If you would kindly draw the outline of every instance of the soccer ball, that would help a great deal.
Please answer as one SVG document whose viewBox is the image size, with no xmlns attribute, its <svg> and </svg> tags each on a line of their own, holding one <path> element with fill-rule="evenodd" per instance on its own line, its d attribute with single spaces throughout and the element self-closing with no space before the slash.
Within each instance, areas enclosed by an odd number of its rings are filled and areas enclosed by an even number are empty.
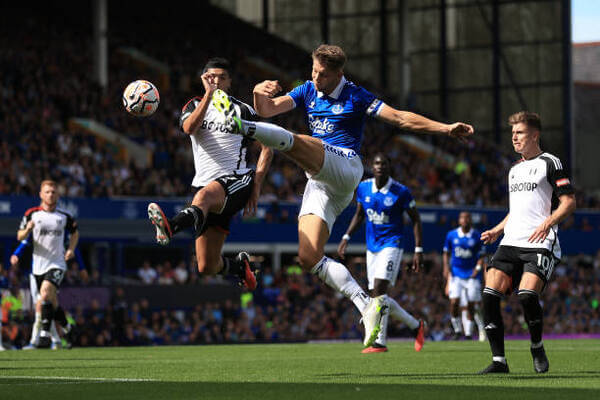
<svg viewBox="0 0 600 400">
<path fill-rule="evenodd" d="M 122 97 L 123 105 L 129 113 L 136 116 L 145 117 L 152 115 L 158 107 L 160 100 L 158 89 L 150 82 L 145 80 L 137 80 L 130 83 L 125 89 Z"/>
</svg>

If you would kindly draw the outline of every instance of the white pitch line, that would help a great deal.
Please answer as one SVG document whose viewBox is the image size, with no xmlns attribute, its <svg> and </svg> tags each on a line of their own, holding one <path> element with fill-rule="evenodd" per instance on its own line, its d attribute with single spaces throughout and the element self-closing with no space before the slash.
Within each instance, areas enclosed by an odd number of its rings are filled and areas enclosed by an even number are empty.
<svg viewBox="0 0 600 400">
<path fill-rule="evenodd" d="M 137 378 L 111 378 L 89 377 L 77 377 L 55 376 L 0 376 L 0 379 L 20 379 L 43 380 L 56 380 L 79 381 L 85 381 L 108 382 L 153 382 L 158 381 L 153 379 Z"/>
</svg>

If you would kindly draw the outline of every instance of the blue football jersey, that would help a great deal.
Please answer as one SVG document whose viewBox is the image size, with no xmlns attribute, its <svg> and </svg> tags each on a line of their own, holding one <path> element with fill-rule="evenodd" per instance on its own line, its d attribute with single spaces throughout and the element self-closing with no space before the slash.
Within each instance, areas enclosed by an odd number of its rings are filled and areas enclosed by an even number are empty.
<svg viewBox="0 0 600 400">
<path fill-rule="evenodd" d="M 450 265 L 452 275 L 465 279 L 470 277 L 476 265 L 479 258 L 485 253 L 485 249 L 480 239 L 480 232 L 474 229 L 465 234 L 460 227 L 459 228 L 449 231 L 446 238 L 443 251 L 451 253 Z M 478 275 L 482 275 L 481 271 Z"/>
<path fill-rule="evenodd" d="M 366 239 L 367 249 L 372 252 L 376 252 L 387 247 L 397 247 L 402 248 L 403 244 L 403 231 L 404 227 L 403 218 L 403 214 L 407 209 L 415 207 L 415 200 L 407 187 L 390 178 L 386 184 L 382 188 L 378 190 L 375 184 L 375 179 L 371 178 L 360 183 L 357 189 L 357 200 L 363 207 L 366 214 Z"/>
<path fill-rule="evenodd" d="M 366 116 L 376 116 L 384 103 L 367 90 L 358 86 L 342 77 L 340 83 L 330 95 L 326 95 L 316 89 L 312 81 L 308 81 L 292 90 L 288 94 L 293 100 L 296 106 L 304 111 L 307 117 L 307 122 L 312 136 L 319 138 L 330 145 L 351 149 L 358 153 L 360 149 Z"/>
</svg>

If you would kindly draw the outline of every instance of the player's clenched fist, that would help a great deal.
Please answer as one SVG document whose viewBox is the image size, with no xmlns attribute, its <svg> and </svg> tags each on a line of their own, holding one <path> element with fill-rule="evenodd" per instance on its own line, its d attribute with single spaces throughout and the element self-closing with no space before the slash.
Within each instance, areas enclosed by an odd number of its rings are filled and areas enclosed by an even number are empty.
<svg viewBox="0 0 600 400">
<path fill-rule="evenodd" d="M 265 80 L 254 87 L 253 93 L 265 96 L 272 97 L 283 90 L 277 80 Z"/>
</svg>

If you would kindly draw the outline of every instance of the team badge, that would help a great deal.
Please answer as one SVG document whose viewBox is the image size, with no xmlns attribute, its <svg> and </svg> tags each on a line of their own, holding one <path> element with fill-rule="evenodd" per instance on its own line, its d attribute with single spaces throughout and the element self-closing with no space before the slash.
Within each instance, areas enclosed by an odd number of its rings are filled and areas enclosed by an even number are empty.
<svg viewBox="0 0 600 400">
<path fill-rule="evenodd" d="M 468 241 L 468 245 L 471 247 L 474 246 L 475 243 L 473 239 L 469 239 Z"/>
<path fill-rule="evenodd" d="M 392 206 L 394 202 L 392 197 L 387 196 L 384 200 L 384 205 L 388 207 Z"/>
<path fill-rule="evenodd" d="M 343 111 L 343 107 L 340 103 L 336 103 L 331 109 L 331 111 L 335 114 L 341 114 Z"/>
<path fill-rule="evenodd" d="M 456 245 L 460 242 L 459 241 L 458 239 L 454 239 L 453 243 Z"/>
<path fill-rule="evenodd" d="M 366 196 L 365 198 L 365 202 L 367 203 L 370 202 L 370 196 Z"/>
</svg>

